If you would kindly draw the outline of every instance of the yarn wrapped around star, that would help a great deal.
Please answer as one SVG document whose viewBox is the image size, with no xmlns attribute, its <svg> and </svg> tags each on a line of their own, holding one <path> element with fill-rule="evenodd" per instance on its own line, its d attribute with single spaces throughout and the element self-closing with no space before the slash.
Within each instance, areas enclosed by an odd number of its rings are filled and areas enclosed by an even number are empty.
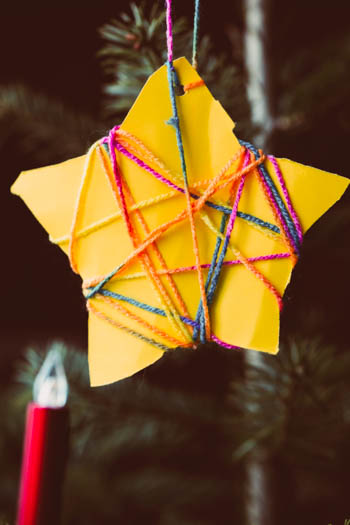
<svg viewBox="0 0 350 525">
<path fill-rule="evenodd" d="M 287 160 L 268 156 L 247 143 L 240 142 L 233 133 L 234 123 L 194 69 L 184 57 L 163 66 L 150 77 L 124 121 L 91 147 L 87 155 L 56 165 L 22 173 L 12 187 L 13 193 L 20 195 L 56 244 L 68 255 L 73 270 L 81 275 L 89 316 L 89 359 L 91 383 L 95 386 L 110 383 L 129 376 L 155 362 L 167 351 L 180 347 L 194 349 L 202 342 L 213 341 L 226 348 L 247 348 L 274 354 L 278 351 L 279 325 L 282 297 L 300 253 L 303 236 L 310 226 L 340 198 L 350 182 L 345 178 Z"/>
</svg>

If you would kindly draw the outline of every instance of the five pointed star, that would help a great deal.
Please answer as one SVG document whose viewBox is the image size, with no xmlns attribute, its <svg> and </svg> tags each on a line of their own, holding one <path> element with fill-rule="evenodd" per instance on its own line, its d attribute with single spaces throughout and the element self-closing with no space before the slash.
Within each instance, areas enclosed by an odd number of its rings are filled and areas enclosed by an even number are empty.
<svg viewBox="0 0 350 525">
<path fill-rule="evenodd" d="M 89 360 L 91 383 L 95 386 L 110 383 L 131 375 L 159 359 L 167 348 L 190 345 L 201 299 L 190 225 L 186 212 L 186 200 L 181 179 L 181 168 L 174 129 L 167 124 L 171 114 L 166 65 L 151 76 L 116 134 L 119 147 L 116 156 L 129 218 L 137 240 L 136 245 L 131 238 L 118 200 L 116 182 L 109 176 L 112 172 L 111 158 L 103 146 L 98 145 L 90 154 L 84 189 L 77 216 L 77 200 L 81 190 L 86 155 L 60 164 L 22 173 L 12 187 L 13 193 L 20 195 L 54 241 L 68 254 L 72 224 L 76 218 L 75 247 L 76 267 L 85 284 L 85 296 L 95 284 L 122 266 L 89 301 Z M 275 296 L 262 281 L 239 260 L 239 256 L 247 258 L 258 272 L 269 280 L 276 291 L 282 295 L 290 279 L 293 263 L 292 253 L 287 250 L 279 225 L 252 168 L 247 174 L 238 208 L 238 212 L 213 301 L 209 308 L 212 334 L 218 340 L 228 344 L 277 354 L 279 335 L 279 307 Z M 213 97 L 196 72 L 183 57 L 173 62 L 181 85 L 199 85 L 177 98 L 193 210 L 214 179 L 233 158 L 234 169 L 239 169 L 241 146 L 233 133 L 234 123 L 221 106 Z M 278 160 L 289 195 L 300 222 L 303 233 L 340 198 L 349 183 L 347 179 L 283 159 Z M 218 187 L 193 215 L 204 282 L 207 277 L 219 236 L 224 207 L 232 211 L 231 185 Z M 279 180 L 270 160 L 265 160 L 265 166 L 286 207 L 287 203 Z M 156 228 L 172 221 L 183 212 L 185 218 L 166 229 L 152 242 L 146 243 Z M 170 185 L 136 162 L 136 157 L 168 181 Z M 148 245 L 136 256 L 131 256 L 142 243 Z M 184 307 L 179 304 L 175 290 L 179 293 Z M 157 288 L 157 283 L 165 293 L 164 298 Z M 254 261 L 263 255 L 265 260 Z M 134 338 L 133 332 L 143 336 Z M 273 257 L 285 253 L 286 257 Z M 152 307 L 145 310 L 140 305 Z"/>
</svg>

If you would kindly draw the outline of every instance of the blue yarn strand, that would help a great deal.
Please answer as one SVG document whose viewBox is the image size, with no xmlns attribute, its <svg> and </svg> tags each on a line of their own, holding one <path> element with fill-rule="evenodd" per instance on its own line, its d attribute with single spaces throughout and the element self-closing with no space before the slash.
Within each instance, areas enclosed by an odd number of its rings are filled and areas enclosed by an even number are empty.
<svg viewBox="0 0 350 525">
<path fill-rule="evenodd" d="M 181 168 L 186 188 L 188 188 L 188 181 L 186 164 L 185 159 L 184 150 L 177 107 L 176 98 L 173 79 L 177 86 L 179 81 L 176 72 L 172 63 L 167 60 L 167 73 L 169 89 L 171 104 L 173 113 L 171 118 L 166 123 L 174 127 L 176 134 L 177 145 L 179 153 L 181 164 Z"/>
<path fill-rule="evenodd" d="M 125 302 L 149 312 L 159 315 L 163 317 L 167 317 L 166 311 L 159 308 L 151 306 L 145 303 L 138 301 L 137 300 L 111 291 L 106 289 L 102 289 L 99 293 L 102 295 L 113 298 L 113 299 Z M 190 326 L 196 328 L 198 325 L 198 323 L 184 316 L 179 316 L 182 321 Z"/>
<path fill-rule="evenodd" d="M 219 251 L 222 241 L 221 237 L 217 237 L 217 239 L 210 267 L 207 278 L 205 288 L 207 294 L 210 283 L 216 264 Z M 197 311 L 196 320 L 200 329 L 200 337 L 202 341 L 203 335 L 205 338 L 205 327 L 204 314 L 202 302 L 201 300 Z M 220 233 L 224 233 L 225 228 L 227 220 L 226 215 L 223 215 L 220 227 Z M 198 328 L 195 328 L 193 335 L 193 339 L 196 340 L 198 336 Z"/>
<path fill-rule="evenodd" d="M 192 63 L 193 67 L 197 68 L 198 43 L 199 38 L 199 34 L 200 12 L 200 0 L 195 0 L 194 17 L 193 38 L 192 59 Z"/>
<path fill-rule="evenodd" d="M 273 181 L 264 164 L 259 165 L 259 169 L 271 191 L 283 217 L 287 225 L 290 234 L 294 241 L 297 248 L 300 248 L 300 243 L 297 231 L 288 210 L 285 205 Z M 248 142 L 240 140 L 240 144 L 244 146 L 250 150 L 254 155 L 256 159 L 259 157 L 259 152 L 253 145 Z"/>
<path fill-rule="evenodd" d="M 212 303 L 219 280 L 221 271 L 223 265 L 224 259 L 226 255 L 229 242 L 230 238 L 226 237 L 217 264 L 215 268 L 210 287 L 207 294 L 208 306 Z M 275 186 L 273 181 L 265 168 L 262 164 L 260 167 L 261 171 L 275 198 L 287 223 L 287 217 L 293 226 L 293 231 L 291 231 L 291 236 L 293 232 L 297 235 L 294 225 L 286 208 Z M 246 147 L 251 151 L 252 151 L 256 158 L 258 158 L 258 150 L 249 143 L 242 141 L 239 142 Z"/>
<path fill-rule="evenodd" d="M 167 73 L 170 97 L 173 115 L 167 123 L 171 125 L 175 128 L 176 133 L 177 145 L 180 157 L 183 177 L 185 186 L 188 192 L 188 181 L 187 170 L 185 160 L 184 150 L 181 132 L 179 119 L 176 101 L 174 85 L 173 80 L 173 74 L 175 77 L 175 83 L 178 79 L 173 64 L 167 60 Z M 201 341 L 205 342 L 206 338 L 202 336 L 202 326 L 201 328 Z M 200 309 L 201 300 L 198 307 Z M 200 322 L 202 322 L 201 319 L 200 317 Z"/>
</svg>

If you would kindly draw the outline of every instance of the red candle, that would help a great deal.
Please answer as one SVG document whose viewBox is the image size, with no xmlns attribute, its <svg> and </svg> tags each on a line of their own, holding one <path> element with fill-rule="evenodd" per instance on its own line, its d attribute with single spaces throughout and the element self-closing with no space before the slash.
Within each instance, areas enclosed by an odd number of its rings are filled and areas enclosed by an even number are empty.
<svg viewBox="0 0 350 525">
<path fill-rule="evenodd" d="M 60 353 L 53 349 L 47 356 L 41 369 L 34 383 L 34 401 L 28 405 L 25 432 L 17 520 L 17 525 L 56 525 L 60 524 L 62 490 L 68 450 L 68 435 L 69 425 L 68 410 L 66 406 L 68 387 L 63 367 Z"/>
</svg>

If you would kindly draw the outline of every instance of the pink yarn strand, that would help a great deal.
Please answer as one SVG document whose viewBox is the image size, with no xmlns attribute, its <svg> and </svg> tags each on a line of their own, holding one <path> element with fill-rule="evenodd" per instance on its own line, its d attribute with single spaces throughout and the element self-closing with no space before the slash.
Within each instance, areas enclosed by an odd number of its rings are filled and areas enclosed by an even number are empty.
<svg viewBox="0 0 350 525">
<path fill-rule="evenodd" d="M 230 238 L 234 225 L 237 214 L 239 202 L 242 194 L 245 181 L 246 177 L 247 177 L 247 173 L 242 176 L 232 210 L 227 228 L 226 234 L 226 238 Z M 250 158 L 250 154 L 247 150 L 246 152 L 243 165 L 243 169 L 246 168 L 249 163 Z"/>
<path fill-rule="evenodd" d="M 280 253 L 268 255 L 252 257 L 248 257 L 247 260 L 250 262 L 255 262 L 275 260 L 279 259 L 290 258 L 290 252 L 284 252 Z M 167 273 L 178 273 L 194 271 L 198 268 L 194 265 L 193 266 L 183 267 L 167 270 Z M 239 258 L 234 260 L 224 261 L 222 266 L 230 266 L 234 265 L 243 264 Z M 205 263 L 200 265 L 202 269 L 210 268 L 211 264 L 212 263 Z"/>
<path fill-rule="evenodd" d="M 171 4 L 171 0 L 165 0 L 166 6 L 166 24 L 167 28 L 166 32 L 167 40 L 168 62 L 172 63 L 173 59 L 173 34 L 172 25 Z"/>
<path fill-rule="evenodd" d="M 229 349 L 239 350 L 240 348 L 240 347 L 233 345 L 230 344 L 223 341 L 217 337 L 213 334 L 211 334 L 211 339 L 218 344 L 224 348 Z"/>
</svg>

